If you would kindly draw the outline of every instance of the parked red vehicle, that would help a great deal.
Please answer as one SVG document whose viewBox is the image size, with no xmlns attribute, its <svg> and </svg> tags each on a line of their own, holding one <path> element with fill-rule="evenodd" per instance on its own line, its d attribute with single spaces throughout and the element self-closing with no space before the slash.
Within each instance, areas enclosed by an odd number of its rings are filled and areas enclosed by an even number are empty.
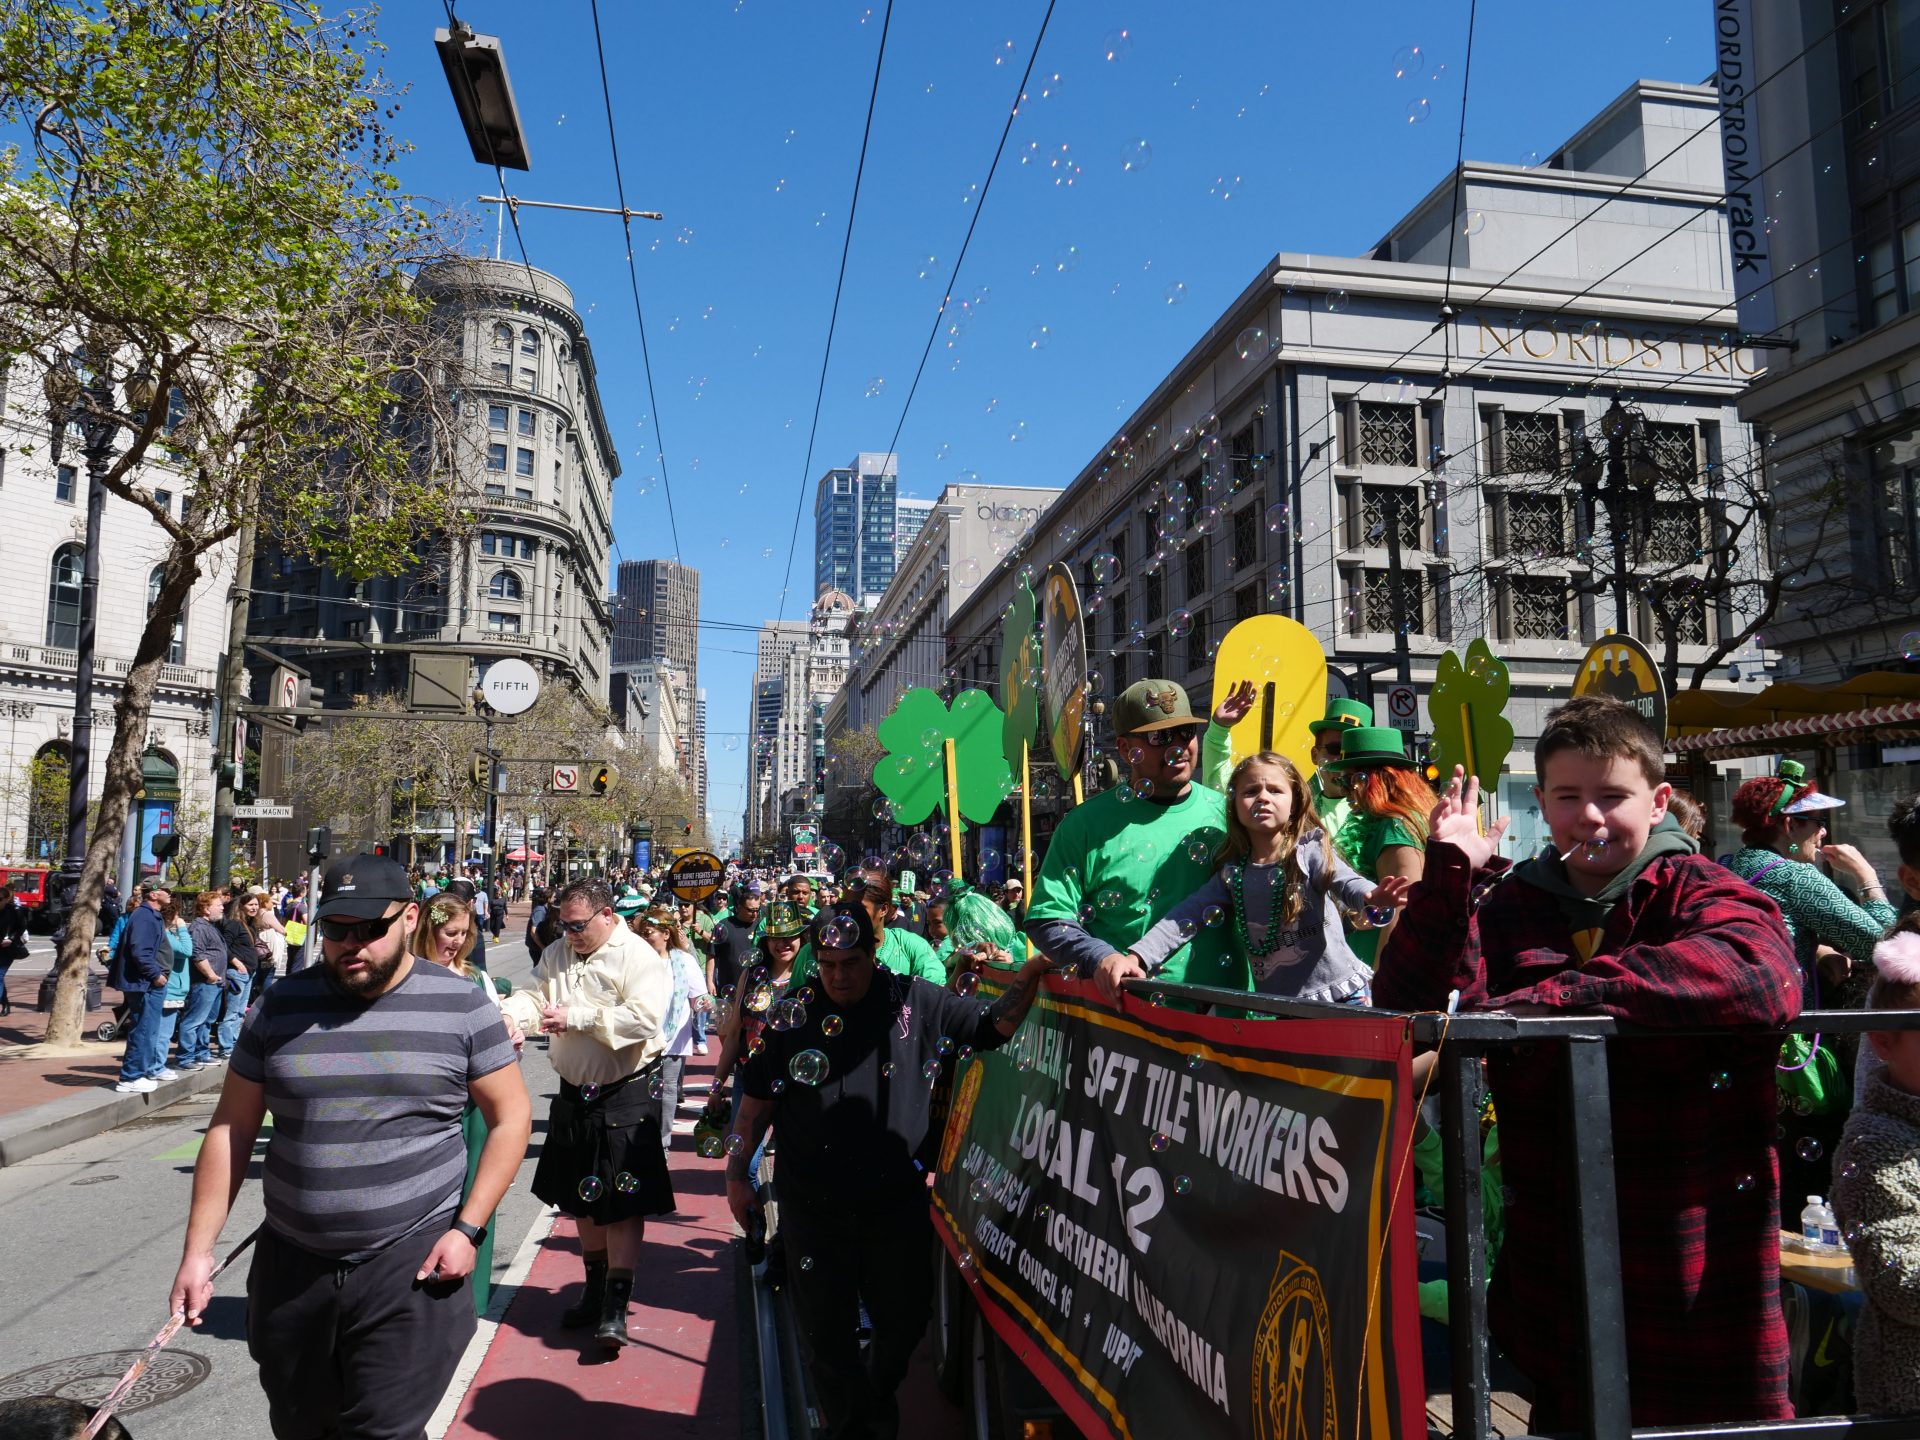
<svg viewBox="0 0 1920 1440">
<path fill-rule="evenodd" d="M 29 929 L 39 933 L 49 933 L 57 923 L 50 902 L 52 895 L 51 877 L 55 873 L 50 867 L 0 867 L 0 885 L 8 885 L 20 903 L 29 910 Z"/>
</svg>

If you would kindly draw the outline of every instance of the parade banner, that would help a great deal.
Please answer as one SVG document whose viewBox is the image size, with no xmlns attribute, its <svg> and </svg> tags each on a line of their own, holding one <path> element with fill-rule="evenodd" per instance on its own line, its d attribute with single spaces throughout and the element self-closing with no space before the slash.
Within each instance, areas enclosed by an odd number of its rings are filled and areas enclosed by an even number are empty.
<svg viewBox="0 0 1920 1440">
<path fill-rule="evenodd" d="M 725 878 L 725 865 L 717 856 L 705 851 L 693 851 L 681 855 L 672 863 L 665 883 L 668 890 L 679 900 L 693 904 L 706 899 L 719 889 Z"/>
<path fill-rule="evenodd" d="M 1052 979 L 1021 1030 L 1005 1048 L 960 1062 L 933 1199 L 937 1227 L 995 1330 L 1086 1434 L 1131 1440 L 1162 1436 L 1318 1440 L 1425 1436 L 1410 1204 L 1390 1214 L 1395 1172 L 1409 1165 L 1409 1043 L 1402 1020 L 1358 1009 L 1352 1018 L 1230 1021 L 1127 1002 L 1124 1012 L 1107 1007 L 1091 984 Z"/>
</svg>

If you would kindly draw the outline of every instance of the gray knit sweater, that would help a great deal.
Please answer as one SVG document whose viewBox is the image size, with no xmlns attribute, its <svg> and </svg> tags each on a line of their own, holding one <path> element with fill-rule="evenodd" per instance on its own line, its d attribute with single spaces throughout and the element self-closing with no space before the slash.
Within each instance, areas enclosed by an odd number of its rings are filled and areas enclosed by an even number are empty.
<svg viewBox="0 0 1920 1440">
<path fill-rule="evenodd" d="M 1834 1209 L 1867 1302 L 1854 1338 L 1856 1399 L 1862 1411 L 1881 1414 L 1920 1411 L 1920 1097 L 1895 1087 L 1882 1066 L 1868 1073 L 1835 1155 Z"/>
</svg>

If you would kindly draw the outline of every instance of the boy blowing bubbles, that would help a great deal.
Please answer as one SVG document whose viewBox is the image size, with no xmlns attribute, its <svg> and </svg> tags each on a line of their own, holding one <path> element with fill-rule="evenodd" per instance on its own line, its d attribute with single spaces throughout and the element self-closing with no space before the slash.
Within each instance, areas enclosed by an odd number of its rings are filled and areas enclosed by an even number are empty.
<svg viewBox="0 0 1920 1440">
<path fill-rule="evenodd" d="M 1460 989 L 1463 1007 L 1523 1014 L 1599 1013 L 1651 1029 L 1722 1032 L 1610 1041 L 1608 1055 L 1631 1407 L 1634 1425 L 1787 1418 L 1787 1337 L 1779 1308 L 1777 1171 L 1774 1153 L 1776 1028 L 1798 1013 L 1802 979 L 1774 903 L 1698 850 L 1669 814 L 1661 744 L 1627 705 L 1586 696 L 1552 712 L 1536 748 L 1537 790 L 1554 848 L 1510 868 L 1493 854 L 1505 823 L 1480 831 L 1478 784 L 1457 771 L 1433 814 L 1425 871 L 1374 979 L 1375 1003 L 1398 1009 L 1442 1009 L 1450 989 Z M 1493 1048 L 1486 1068 L 1501 1122 L 1503 1166 L 1512 1190 L 1506 1239 L 1488 1301 L 1497 1340 L 1534 1381 L 1534 1432 L 1582 1428 L 1586 1407 L 1562 1045 L 1546 1043 Z"/>
</svg>

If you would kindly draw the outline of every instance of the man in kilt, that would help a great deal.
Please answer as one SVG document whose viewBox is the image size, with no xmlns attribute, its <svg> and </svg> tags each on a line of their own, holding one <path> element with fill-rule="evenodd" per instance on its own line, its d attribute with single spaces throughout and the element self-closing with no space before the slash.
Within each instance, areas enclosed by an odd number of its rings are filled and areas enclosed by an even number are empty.
<svg viewBox="0 0 1920 1440">
<path fill-rule="evenodd" d="M 609 884 L 597 878 L 568 885 L 552 901 L 563 932 L 539 957 L 533 989 L 508 996 L 502 1007 L 525 1032 L 550 1035 L 550 1062 L 563 1083 L 551 1106 L 549 1126 L 532 1185 L 535 1196 L 577 1219 L 587 1282 L 582 1299 L 562 1315 L 566 1328 L 595 1327 L 595 1340 L 612 1353 L 627 1343 L 626 1316 L 647 1216 L 672 1213 L 674 1200 L 660 1133 L 661 1064 L 670 1038 L 661 1032 L 673 989 L 669 962 L 619 920 Z"/>
</svg>

